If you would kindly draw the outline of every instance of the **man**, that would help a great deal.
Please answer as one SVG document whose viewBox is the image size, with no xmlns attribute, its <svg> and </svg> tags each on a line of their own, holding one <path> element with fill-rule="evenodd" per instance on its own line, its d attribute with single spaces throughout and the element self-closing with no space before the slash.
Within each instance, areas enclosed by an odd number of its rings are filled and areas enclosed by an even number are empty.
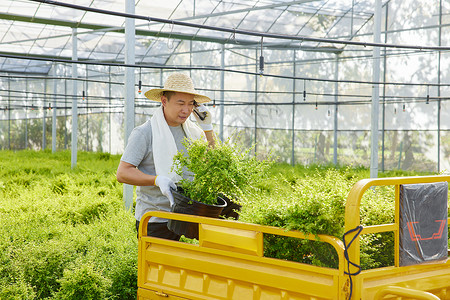
<svg viewBox="0 0 450 300">
<path fill-rule="evenodd" d="M 156 210 L 163 211 L 169 211 L 174 199 L 169 188 L 176 188 L 175 183 L 182 178 L 171 170 L 173 162 L 173 156 L 180 150 L 186 150 L 182 143 L 185 138 L 191 139 L 206 138 L 211 146 L 214 146 L 214 135 L 211 122 L 211 114 L 201 103 L 209 102 L 210 98 L 197 93 L 190 77 L 182 73 L 174 73 L 168 77 L 163 89 L 153 89 L 146 92 L 145 96 L 151 100 L 161 102 L 161 107 L 157 109 L 151 119 L 145 123 L 133 129 L 118 167 L 116 177 L 119 182 L 137 186 L 136 191 L 137 196 L 135 209 L 136 229 L 138 230 L 141 217 L 148 211 Z M 167 229 L 167 219 L 152 217 L 148 225 L 148 235 L 158 237 L 175 240 L 179 240 L 180 236 Z M 197 125 L 189 120 L 189 116 L 195 110 L 194 116 L 197 120 Z"/>
</svg>

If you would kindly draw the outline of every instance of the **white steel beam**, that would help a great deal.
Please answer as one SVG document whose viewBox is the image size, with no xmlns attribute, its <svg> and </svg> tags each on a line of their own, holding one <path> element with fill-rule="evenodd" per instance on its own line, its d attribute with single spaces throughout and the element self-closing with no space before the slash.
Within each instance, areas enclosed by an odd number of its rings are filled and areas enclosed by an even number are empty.
<svg viewBox="0 0 450 300">
<path fill-rule="evenodd" d="M 130 67 L 126 67 L 125 70 L 125 129 L 124 144 L 126 145 L 129 137 L 135 125 L 135 79 L 134 68 Z M 135 64 L 135 19 L 131 18 L 126 18 L 125 23 L 125 64 Z M 133 185 L 123 184 L 123 195 L 125 207 L 127 210 L 131 211 L 133 200 Z M 125 6 L 126 13 L 133 14 L 135 13 L 135 0 L 126 0 Z"/>
<path fill-rule="evenodd" d="M 73 63 L 72 66 L 72 85 L 73 89 L 72 96 L 73 94 L 72 107 L 72 125 L 71 148 L 71 169 L 75 168 L 77 164 L 77 145 L 78 123 L 77 98 L 77 76 L 78 78 L 77 69 L 77 64 Z M 72 60 L 77 61 L 78 60 L 77 49 L 77 29 L 73 27 L 72 32 Z"/>
<path fill-rule="evenodd" d="M 53 78 L 54 76 L 53 83 L 53 95 L 52 116 L 52 153 L 56 153 L 56 141 L 57 137 L 56 136 L 56 131 L 57 121 L 56 123 L 57 117 L 57 81 L 56 77 L 57 75 L 56 68 L 56 64 L 53 64 Z"/>
<path fill-rule="evenodd" d="M 378 178 L 378 151 L 379 129 L 379 91 L 380 69 L 380 47 L 373 47 L 373 75 L 372 82 L 373 80 L 372 95 L 371 122 L 371 152 L 370 175 L 371 178 Z M 381 39 L 381 11 L 382 5 L 381 0 L 376 0 L 375 4 L 374 25 L 374 43 L 380 43 Z"/>
</svg>

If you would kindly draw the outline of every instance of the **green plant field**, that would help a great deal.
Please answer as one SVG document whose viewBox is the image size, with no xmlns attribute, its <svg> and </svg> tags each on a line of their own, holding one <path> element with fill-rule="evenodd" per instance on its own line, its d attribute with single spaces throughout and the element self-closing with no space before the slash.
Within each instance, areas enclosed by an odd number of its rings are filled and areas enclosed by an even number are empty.
<svg viewBox="0 0 450 300">
<path fill-rule="evenodd" d="M 122 185 L 115 180 L 115 173 L 119 158 L 108 154 L 80 153 L 78 157 L 78 167 L 71 171 L 70 152 L 33 152 L 29 151 L 13 152 L 1 151 L 0 159 L 0 299 L 136 299 L 137 263 L 137 243 L 133 214 L 124 210 L 122 199 Z"/>
<path fill-rule="evenodd" d="M 102 153 L 79 153 L 77 169 L 71 169 L 70 152 L 64 152 L 0 151 L 0 299 L 136 299 L 137 286 L 137 244 L 134 215 L 124 210 L 122 196 L 122 185 L 116 181 L 115 174 L 120 157 Z M 316 234 L 325 233 L 342 238 L 344 205 L 349 190 L 357 180 L 369 177 L 369 170 L 362 168 L 315 166 L 306 167 L 275 164 L 271 168 L 266 180 L 258 185 L 243 201 L 240 221 L 277 226 Z M 331 267 L 336 266 L 335 252 L 322 242 L 308 242 L 268 235 L 265 239 L 265 255 L 285 259 Z M 391 222 L 393 218 L 393 188 L 378 188 L 368 192 L 362 202 L 361 215 L 362 224 L 368 225 Z M 365 269 L 393 264 L 393 249 L 392 234 L 388 234 L 364 236 L 362 240 L 362 265 Z M 380 176 L 418 175 L 410 172 L 390 172 Z"/>
</svg>

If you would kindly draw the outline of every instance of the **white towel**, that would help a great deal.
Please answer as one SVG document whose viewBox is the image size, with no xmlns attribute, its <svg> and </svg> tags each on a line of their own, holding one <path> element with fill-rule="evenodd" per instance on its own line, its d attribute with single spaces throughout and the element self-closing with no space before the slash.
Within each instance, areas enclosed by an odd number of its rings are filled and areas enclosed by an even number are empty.
<svg viewBox="0 0 450 300">
<path fill-rule="evenodd" d="M 171 170 L 173 163 L 173 158 L 178 152 L 175 141 L 164 116 L 162 104 L 155 112 L 151 119 L 152 133 L 152 146 L 156 175 L 163 175 L 169 177 L 175 182 L 181 181 L 181 177 Z M 197 125 L 188 119 L 182 124 L 182 126 L 189 140 L 193 140 L 205 137 L 203 130 Z"/>
</svg>

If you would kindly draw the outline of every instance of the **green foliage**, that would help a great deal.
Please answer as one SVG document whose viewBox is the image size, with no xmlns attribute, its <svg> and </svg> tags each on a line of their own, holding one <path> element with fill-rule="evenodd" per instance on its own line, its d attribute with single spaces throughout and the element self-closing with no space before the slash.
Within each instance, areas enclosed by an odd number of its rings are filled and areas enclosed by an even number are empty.
<svg viewBox="0 0 450 300">
<path fill-rule="evenodd" d="M 267 194 L 263 190 L 253 197 L 247 197 L 250 201 L 246 203 L 241 213 L 241 218 L 256 221 L 260 224 L 269 225 L 291 229 L 314 234 L 328 234 L 338 236 L 343 234 L 343 217 L 345 201 L 349 190 L 356 180 L 351 174 L 349 170 L 340 171 L 332 169 L 329 169 L 322 172 L 318 170 L 310 175 L 304 175 L 304 177 L 296 177 L 286 178 L 285 174 L 280 174 L 276 177 L 270 177 L 273 181 L 268 183 L 271 193 Z M 272 200 L 277 198 L 277 202 Z"/>
<path fill-rule="evenodd" d="M 136 297 L 137 285 L 137 276 L 138 272 L 136 263 L 135 256 L 131 256 L 127 254 L 128 255 L 123 255 L 123 259 L 113 266 L 110 277 L 112 282 L 110 288 L 110 292 L 113 296 L 112 299 L 123 300 L 133 299 Z"/>
<path fill-rule="evenodd" d="M 266 171 L 270 166 L 272 162 L 270 158 L 261 160 L 249 155 L 250 149 L 243 149 L 228 141 L 224 142 L 217 141 L 214 148 L 209 147 L 208 142 L 203 140 L 195 140 L 190 143 L 187 141 L 183 141 L 187 151 L 187 155 L 183 152 L 179 152 L 174 158 L 174 170 L 181 177 L 185 169 L 192 174 L 192 178 L 185 178 L 180 181 L 180 185 L 183 189 L 186 196 L 194 200 L 208 204 L 216 204 L 217 197 L 221 193 L 231 199 L 241 198 L 257 184 L 266 178 Z"/>
<path fill-rule="evenodd" d="M 100 160 L 106 160 L 106 161 L 111 159 L 111 157 L 110 153 L 99 153 L 98 155 Z"/>
<path fill-rule="evenodd" d="M 320 266 L 338 268 L 338 259 L 337 254 L 331 245 L 317 241 L 304 240 L 295 238 L 275 235 L 265 235 L 264 240 L 264 256 L 269 257 L 293 261 Z"/>
<path fill-rule="evenodd" d="M 91 264 L 74 265 L 73 269 L 68 269 L 64 270 L 64 276 L 60 279 L 61 287 L 56 295 L 55 299 L 62 300 L 89 300 L 104 299 L 106 295 L 106 287 L 110 284 L 107 278 L 103 277 L 101 273 L 95 270 Z"/>
<path fill-rule="evenodd" d="M 258 186 L 259 190 L 251 196 L 247 196 L 242 204 L 240 219 L 242 221 L 285 228 L 289 230 L 296 230 L 306 233 L 331 235 L 341 239 L 344 233 L 344 213 L 346 199 L 351 188 L 358 180 L 370 177 L 368 168 L 351 168 L 347 167 L 335 168 L 324 166 L 298 166 L 292 167 L 285 164 L 276 164 L 269 171 L 269 179 Z M 313 264 L 318 266 L 337 267 L 337 254 L 328 244 L 318 241 L 303 241 L 287 237 L 266 235 L 265 240 L 265 256 L 279 258 Z M 361 224 L 365 226 L 392 223 L 394 219 L 394 186 L 370 188 L 364 195 L 361 201 L 360 216 Z M 363 269 L 368 269 L 394 265 L 394 242 L 393 234 L 389 232 L 380 234 L 365 235 L 361 236 L 361 265 Z M 411 172 L 397 171 L 394 176 L 406 176 L 417 175 Z M 380 177 L 392 176 L 392 172 L 387 174 L 380 174 Z"/>
<path fill-rule="evenodd" d="M 35 299 L 36 295 L 31 286 L 23 279 L 16 282 L 2 282 L 0 285 L 1 289 L 0 290 L 0 299 L 17 300 L 22 300 Z"/>
<path fill-rule="evenodd" d="M 51 296 L 53 291 L 58 290 L 59 286 L 58 279 L 62 277 L 65 268 L 70 259 L 70 250 L 66 249 L 66 245 L 61 245 L 59 242 L 52 239 L 46 243 L 34 244 L 30 244 L 24 249 L 20 256 L 23 260 L 20 262 L 24 271 L 24 275 L 27 280 L 34 288 L 37 298 L 46 298 Z"/>
<path fill-rule="evenodd" d="M 119 156 L 80 152 L 78 156 L 78 168 L 71 169 L 70 152 L 0 151 L 0 158 L 0 281 L 0 299 L 135 299 L 137 290 L 137 244 L 134 215 L 124 210 L 122 200 L 122 185 L 117 182 L 115 174 L 119 160 Z M 218 145 L 216 152 L 208 148 L 207 144 L 199 144 L 192 156 L 197 158 L 196 170 L 208 179 L 206 185 L 211 186 L 213 181 L 225 178 L 229 181 L 210 191 L 214 193 L 227 189 L 229 194 L 243 195 L 239 198 L 241 206 L 240 221 L 274 226 L 315 234 L 329 234 L 341 239 L 344 232 L 344 206 L 350 189 L 357 180 L 369 177 L 369 170 L 364 168 L 334 168 L 327 166 L 291 166 L 284 164 L 273 164 L 252 158 L 249 153 L 229 145 Z M 330 267 L 337 267 L 337 257 L 333 248 L 320 241 L 307 241 L 273 235 L 264 235 L 265 256 Z M 377 187 L 366 192 L 361 202 L 360 217 L 362 225 L 374 225 L 394 222 L 394 187 Z M 361 264 L 364 269 L 393 265 L 394 242 L 392 233 L 361 235 Z M 415 175 L 415 173 L 397 171 L 379 176 L 394 176 Z M 199 241 L 184 238 L 183 241 L 195 244 Z"/>
<path fill-rule="evenodd" d="M 108 159 L 100 154 L 79 152 L 77 168 L 71 169 L 70 152 L 24 151 L 15 152 L 4 151 L 0 153 L 0 218 L 2 222 L 0 229 L 0 299 L 135 299 L 137 291 L 137 245 L 134 216 L 123 208 L 122 185 L 117 182 L 115 175 L 120 156 L 109 155 Z"/>
<path fill-rule="evenodd" d="M 290 230 L 296 230 L 306 233 L 331 235 L 341 238 L 343 234 L 345 201 L 351 187 L 356 180 L 348 169 L 340 170 L 330 169 L 319 170 L 298 176 L 289 168 L 289 173 L 270 177 L 273 181 L 268 184 L 271 192 L 267 195 L 263 189 L 253 197 L 246 197 L 253 200 L 243 204 L 240 220 L 266 225 L 280 227 Z M 267 256 L 331 267 L 337 267 L 337 254 L 331 246 L 320 242 L 312 241 L 305 241 L 279 236 L 267 236 L 265 243 L 265 255 Z"/>
</svg>

